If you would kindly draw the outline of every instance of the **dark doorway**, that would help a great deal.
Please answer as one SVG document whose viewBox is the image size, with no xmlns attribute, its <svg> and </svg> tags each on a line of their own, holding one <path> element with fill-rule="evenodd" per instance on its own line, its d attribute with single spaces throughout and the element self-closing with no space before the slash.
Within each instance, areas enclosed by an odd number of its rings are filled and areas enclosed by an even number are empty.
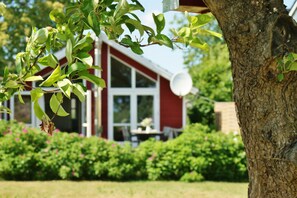
<svg viewBox="0 0 297 198">
<path fill-rule="evenodd" d="M 54 117 L 53 121 L 57 129 L 58 129 L 63 132 L 72 132 L 81 133 L 82 123 L 81 115 L 82 113 L 82 105 L 78 98 L 74 95 L 71 96 L 71 100 L 65 97 L 62 105 L 65 110 L 65 111 L 69 113 L 69 115 L 65 117 L 54 116 L 54 114 L 50 108 L 49 104 L 52 94 L 45 94 L 45 111 L 46 113 L 50 118 Z"/>
</svg>

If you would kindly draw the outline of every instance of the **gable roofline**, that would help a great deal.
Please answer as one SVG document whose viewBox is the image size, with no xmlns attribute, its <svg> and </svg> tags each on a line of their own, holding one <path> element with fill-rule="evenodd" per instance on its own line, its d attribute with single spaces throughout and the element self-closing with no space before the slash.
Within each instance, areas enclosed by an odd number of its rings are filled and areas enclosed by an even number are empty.
<svg viewBox="0 0 297 198">
<path fill-rule="evenodd" d="M 297 7 L 297 1 L 295 1 L 289 12 L 289 16 L 293 16 L 296 11 Z"/>
<path fill-rule="evenodd" d="M 171 72 L 154 63 L 146 58 L 140 55 L 138 55 L 131 51 L 131 49 L 125 47 L 119 44 L 114 41 L 108 39 L 106 35 L 103 33 L 102 32 L 99 38 L 103 41 L 103 42 L 112 47 L 118 51 L 129 57 L 139 63 L 143 66 L 170 81 L 170 80 L 173 75 Z"/>
<path fill-rule="evenodd" d="M 131 49 L 125 47 L 119 44 L 114 41 L 108 39 L 106 35 L 102 32 L 99 37 L 96 39 L 96 36 L 92 34 L 93 39 L 96 40 L 98 39 L 103 42 L 112 47 L 126 56 L 130 57 L 130 58 L 139 63 L 146 68 L 156 73 L 169 81 L 170 81 L 173 75 L 173 73 L 154 63 L 148 59 L 140 55 L 138 55 L 131 51 Z M 65 48 L 63 48 L 55 53 L 55 55 L 59 61 L 66 57 L 65 52 Z M 191 92 L 192 94 L 196 95 L 199 91 L 196 87 L 192 87 Z M 98 48 L 102 47 L 96 44 L 95 43 L 94 48 Z"/>
<path fill-rule="evenodd" d="M 114 41 L 108 39 L 106 35 L 103 33 L 101 33 L 101 34 L 99 37 L 100 40 L 104 42 L 108 45 L 112 47 L 118 51 L 129 57 L 135 61 L 139 63 L 148 69 L 156 73 L 169 81 L 170 81 L 172 77 L 174 74 L 160 66 L 160 65 L 154 63 L 148 59 L 143 56 L 136 54 L 135 53 L 131 51 L 131 49 L 125 47 L 119 44 Z M 198 88 L 194 87 L 193 86 L 190 92 L 195 95 L 199 93 L 199 92 Z"/>
</svg>

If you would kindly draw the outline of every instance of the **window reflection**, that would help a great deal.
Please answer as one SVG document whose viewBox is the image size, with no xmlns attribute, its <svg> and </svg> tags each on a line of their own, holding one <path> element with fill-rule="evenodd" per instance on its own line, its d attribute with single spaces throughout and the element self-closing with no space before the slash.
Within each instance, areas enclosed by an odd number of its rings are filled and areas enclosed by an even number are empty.
<svg viewBox="0 0 297 198">
<path fill-rule="evenodd" d="M 137 116 L 138 114 L 137 122 L 140 123 L 143 119 L 148 118 L 153 118 L 153 111 L 154 107 L 153 102 L 153 96 L 149 95 L 139 95 L 141 96 L 137 96 Z"/>
<path fill-rule="evenodd" d="M 111 87 L 130 87 L 132 86 L 131 77 L 131 68 L 128 67 L 119 61 L 113 58 L 111 58 Z"/>
<path fill-rule="evenodd" d="M 130 96 L 114 96 L 114 104 L 113 111 L 114 119 L 114 123 L 130 123 Z"/>
<path fill-rule="evenodd" d="M 156 83 L 148 78 L 137 72 L 136 73 L 136 87 L 139 88 L 154 88 L 156 87 Z"/>
</svg>

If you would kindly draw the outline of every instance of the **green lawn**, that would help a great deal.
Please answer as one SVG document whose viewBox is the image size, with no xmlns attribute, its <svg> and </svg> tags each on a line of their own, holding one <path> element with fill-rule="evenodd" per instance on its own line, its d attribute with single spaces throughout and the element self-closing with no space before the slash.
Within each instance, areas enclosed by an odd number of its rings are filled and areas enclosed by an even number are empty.
<svg viewBox="0 0 297 198">
<path fill-rule="evenodd" d="M 35 182 L 0 181 L 0 198 L 21 198 L 25 197 L 32 198 L 40 198 L 44 197 L 65 198 L 69 197 L 74 198 L 121 198 L 247 198 L 247 183 L 236 183 L 214 182 L 191 183 L 173 182 L 112 182 L 90 181 L 77 182 L 65 181 Z"/>
</svg>

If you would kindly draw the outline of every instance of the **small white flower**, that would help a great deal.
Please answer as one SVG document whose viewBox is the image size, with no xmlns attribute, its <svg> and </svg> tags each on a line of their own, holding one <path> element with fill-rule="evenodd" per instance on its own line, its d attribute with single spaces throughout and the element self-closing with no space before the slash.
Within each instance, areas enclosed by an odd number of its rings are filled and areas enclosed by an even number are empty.
<svg viewBox="0 0 297 198">
<path fill-rule="evenodd" d="M 140 124 L 142 125 L 140 126 L 146 127 L 151 125 L 152 123 L 152 118 L 144 118 L 146 119 L 142 120 Z"/>
</svg>

